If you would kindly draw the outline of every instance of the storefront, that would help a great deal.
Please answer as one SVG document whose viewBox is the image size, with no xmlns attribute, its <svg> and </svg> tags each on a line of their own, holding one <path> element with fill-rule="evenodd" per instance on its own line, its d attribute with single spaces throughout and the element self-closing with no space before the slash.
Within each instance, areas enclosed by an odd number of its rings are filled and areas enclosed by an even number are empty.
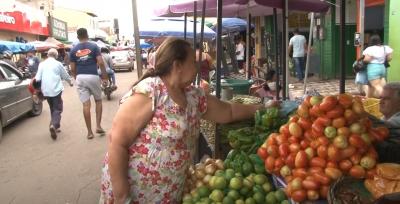
<svg viewBox="0 0 400 204">
<path fill-rule="evenodd" d="M 68 31 L 67 22 L 61 20 L 53 17 L 49 17 L 50 30 L 51 36 L 58 40 L 65 41 L 69 40 L 68 39 Z"/>
<path fill-rule="evenodd" d="M 26 42 L 30 41 L 39 40 L 48 36 L 49 32 L 47 18 L 43 12 L 16 1 L 9 0 L 1 1 L 0 8 L 0 40 L 15 41 Z"/>
</svg>

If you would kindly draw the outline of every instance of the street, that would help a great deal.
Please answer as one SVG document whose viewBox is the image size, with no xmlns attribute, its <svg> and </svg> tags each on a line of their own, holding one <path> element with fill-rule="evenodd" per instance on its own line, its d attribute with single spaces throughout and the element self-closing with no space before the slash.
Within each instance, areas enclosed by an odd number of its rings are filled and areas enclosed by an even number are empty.
<svg viewBox="0 0 400 204">
<path fill-rule="evenodd" d="M 100 192 L 100 180 L 102 163 L 107 147 L 107 137 L 97 135 L 91 141 L 86 138 L 87 133 L 82 112 L 82 105 L 79 100 L 75 86 L 70 88 L 65 82 L 65 90 L 63 94 L 64 108 L 61 124 L 61 130 L 56 141 L 52 140 L 48 129 L 50 118 L 48 103 L 44 100 L 43 111 L 40 116 L 32 118 L 28 116 L 21 118 L 4 129 L 3 139 L 0 145 L 0 197 L 1 203 L 20 204 L 24 203 L 41 204 L 53 204 L 78 203 L 85 204 L 98 203 Z M 113 118 L 118 108 L 119 99 L 124 95 L 137 78 L 136 71 L 132 72 L 121 72 L 116 74 L 118 90 L 112 93 L 112 101 L 107 101 L 104 97 L 103 104 L 103 115 L 102 125 L 105 130 L 110 130 Z M 94 104 L 92 100 L 92 126 L 95 131 L 95 119 Z"/>
</svg>

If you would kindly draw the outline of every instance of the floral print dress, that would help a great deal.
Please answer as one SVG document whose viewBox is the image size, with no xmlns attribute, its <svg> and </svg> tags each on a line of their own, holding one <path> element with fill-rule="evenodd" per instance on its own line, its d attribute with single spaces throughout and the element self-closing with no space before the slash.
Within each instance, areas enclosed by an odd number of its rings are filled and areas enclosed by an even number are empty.
<svg viewBox="0 0 400 204">
<path fill-rule="evenodd" d="M 186 94 L 187 104 L 187 108 L 182 108 L 175 103 L 168 94 L 167 88 L 163 82 L 158 76 L 153 78 L 147 78 L 142 81 L 123 97 L 122 102 L 135 93 L 143 94 L 151 98 L 153 102 L 153 117 L 148 124 L 140 133 L 133 144 L 129 147 L 129 158 L 128 181 L 130 185 L 130 191 L 132 199 L 132 203 L 138 204 L 151 203 L 180 203 L 182 195 L 184 183 L 186 178 L 185 173 L 189 166 L 194 155 L 196 137 L 198 137 L 200 120 L 202 114 L 206 112 L 206 97 L 203 90 L 193 87 L 189 87 L 185 90 Z M 102 172 L 102 182 L 100 203 L 105 204 L 109 204 L 113 203 L 113 194 L 108 165 L 108 153 L 104 161 L 104 166 Z M 133 110 L 131 114 L 135 114 Z"/>
</svg>

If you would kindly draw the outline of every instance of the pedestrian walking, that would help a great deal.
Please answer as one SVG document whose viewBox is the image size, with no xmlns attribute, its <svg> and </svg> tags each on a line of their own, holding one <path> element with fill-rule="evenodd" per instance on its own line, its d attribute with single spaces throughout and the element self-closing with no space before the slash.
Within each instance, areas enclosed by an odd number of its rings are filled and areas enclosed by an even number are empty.
<svg viewBox="0 0 400 204">
<path fill-rule="evenodd" d="M 242 39 L 243 38 L 239 37 L 236 42 L 236 50 L 235 48 L 237 62 L 238 64 L 238 68 L 240 73 L 244 73 L 245 54 L 245 44 Z"/>
<path fill-rule="evenodd" d="M 383 88 L 386 83 L 386 79 L 387 67 L 389 60 L 391 62 L 393 49 L 388 46 L 382 44 L 381 40 L 379 35 L 373 35 L 369 40 L 370 46 L 364 50 L 363 54 L 364 56 L 364 62 L 368 63 L 367 68 L 367 76 L 369 84 L 369 89 L 367 97 L 372 97 L 379 98 L 382 92 Z"/>
<path fill-rule="evenodd" d="M 300 33 L 298 29 L 295 29 L 294 34 L 294 36 L 290 39 L 289 44 L 288 51 L 289 53 L 293 52 L 293 53 L 292 57 L 294 62 L 296 73 L 296 77 L 297 75 L 298 82 L 303 82 L 304 76 L 305 55 L 307 47 L 307 42 L 306 38 L 302 35 Z"/>
<path fill-rule="evenodd" d="M 116 83 L 115 72 L 113 68 L 113 63 L 112 58 L 109 53 L 110 53 L 109 49 L 105 47 L 103 47 L 99 50 L 101 50 L 101 54 L 104 62 L 104 66 L 106 67 L 106 71 L 108 75 L 111 79 L 113 89 L 117 89 Z M 98 74 L 101 75 L 101 71 L 102 70 L 98 69 Z"/>
<path fill-rule="evenodd" d="M 40 82 L 41 86 L 41 90 L 43 95 L 46 99 L 48 103 L 50 108 L 51 120 L 49 128 L 51 138 L 55 140 L 57 138 L 57 134 L 60 130 L 61 113 L 63 112 L 63 105 L 62 94 L 64 87 L 62 81 L 63 80 L 67 81 L 73 87 L 72 79 L 65 70 L 63 66 L 60 62 L 56 60 L 58 56 L 58 53 L 56 49 L 52 48 L 47 53 L 48 58 L 39 64 L 37 73 L 35 77 L 36 82 Z"/>
<path fill-rule="evenodd" d="M 38 57 L 36 55 L 36 51 L 30 51 L 27 53 L 28 69 L 32 77 L 34 77 L 36 74 L 38 70 L 38 68 L 40 61 Z"/>
<path fill-rule="evenodd" d="M 228 103 L 221 101 L 214 96 L 205 94 L 203 90 L 192 85 L 197 73 L 195 62 L 195 51 L 188 42 L 182 39 L 168 38 L 160 47 L 157 52 L 155 68 L 148 70 L 121 101 L 121 105 L 115 117 L 109 140 L 109 145 L 103 170 L 100 204 L 149 203 L 181 203 L 183 188 L 186 177 L 185 173 L 188 169 L 196 150 L 195 142 L 199 135 L 200 118 L 221 123 L 227 123 L 253 117 L 254 113 L 264 106 L 260 105 L 245 105 Z"/>
<path fill-rule="evenodd" d="M 99 47 L 95 43 L 89 42 L 88 31 L 84 28 L 79 28 L 77 32 L 79 43 L 73 47 L 70 53 L 70 63 L 72 75 L 75 79 L 80 100 L 83 105 L 83 113 L 88 133 L 87 134 L 87 139 L 92 139 L 94 136 L 92 129 L 90 108 L 91 106 L 90 97 L 93 96 L 95 101 L 96 109 L 96 133 L 100 134 L 104 134 L 105 132 L 101 126 L 102 110 L 102 98 L 101 81 L 97 69 L 99 67 L 101 71 L 101 78 L 104 83 L 108 83 L 108 78 L 102 56 Z"/>
</svg>

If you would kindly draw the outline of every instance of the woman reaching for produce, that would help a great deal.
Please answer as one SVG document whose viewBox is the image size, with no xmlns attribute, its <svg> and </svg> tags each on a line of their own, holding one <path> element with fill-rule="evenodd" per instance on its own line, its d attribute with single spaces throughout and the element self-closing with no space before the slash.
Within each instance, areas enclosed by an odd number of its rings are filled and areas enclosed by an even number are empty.
<svg viewBox="0 0 400 204">
<path fill-rule="evenodd" d="M 221 101 L 213 96 L 204 94 L 203 90 L 191 86 L 196 76 L 195 53 L 188 42 L 179 39 L 169 38 L 162 44 L 157 52 L 155 68 L 150 70 L 136 83 L 128 94 L 123 97 L 121 105 L 114 119 L 109 140 L 108 152 L 106 156 L 103 171 L 100 203 L 180 203 L 185 179 L 185 173 L 191 162 L 195 149 L 195 141 L 199 131 L 199 122 L 200 118 L 221 123 L 226 123 L 251 118 L 262 105 L 248 105 L 232 104 Z"/>
</svg>

